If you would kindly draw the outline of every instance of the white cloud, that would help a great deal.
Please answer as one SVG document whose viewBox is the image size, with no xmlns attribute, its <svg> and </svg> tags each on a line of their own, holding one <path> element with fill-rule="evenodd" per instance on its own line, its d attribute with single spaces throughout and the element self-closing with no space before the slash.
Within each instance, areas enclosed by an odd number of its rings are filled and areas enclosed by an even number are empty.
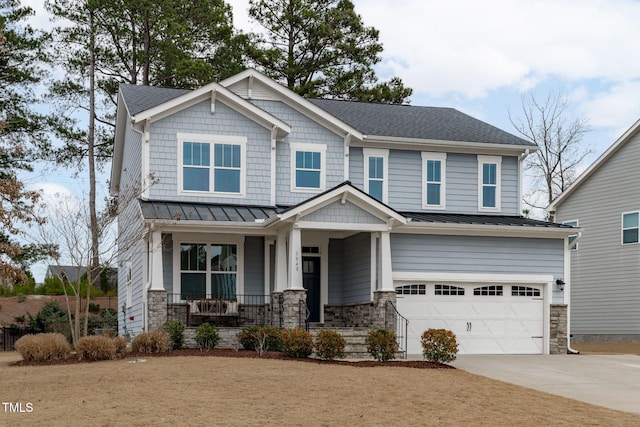
<svg viewBox="0 0 640 427">
<path fill-rule="evenodd" d="M 590 117 L 590 124 L 595 127 L 605 127 L 612 128 L 617 134 L 621 134 L 640 118 L 640 104 L 637 99 L 640 99 L 640 80 L 636 81 L 624 82 L 613 85 L 607 90 L 603 92 L 599 92 L 591 95 L 590 99 L 583 104 L 583 109 L 586 116 Z"/>
</svg>

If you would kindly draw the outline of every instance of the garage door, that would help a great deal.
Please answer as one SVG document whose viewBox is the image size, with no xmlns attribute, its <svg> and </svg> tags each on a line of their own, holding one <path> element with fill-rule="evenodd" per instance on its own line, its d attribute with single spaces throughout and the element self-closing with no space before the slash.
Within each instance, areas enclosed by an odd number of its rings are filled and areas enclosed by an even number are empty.
<svg viewBox="0 0 640 427">
<path fill-rule="evenodd" d="M 407 349 L 409 354 L 421 354 L 420 336 L 424 330 L 431 328 L 439 328 L 451 330 L 456 334 L 460 354 L 543 354 L 543 294 L 542 286 L 535 286 L 479 284 L 420 284 L 404 284 L 396 286 L 398 312 L 409 320 Z"/>
</svg>

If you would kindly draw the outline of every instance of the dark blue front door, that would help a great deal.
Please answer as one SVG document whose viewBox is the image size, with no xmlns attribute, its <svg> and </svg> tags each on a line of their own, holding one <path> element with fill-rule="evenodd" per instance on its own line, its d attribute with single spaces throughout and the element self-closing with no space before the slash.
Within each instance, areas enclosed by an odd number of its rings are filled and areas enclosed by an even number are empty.
<svg viewBox="0 0 640 427">
<path fill-rule="evenodd" d="M 303 286 L 307 291 L 307 306 L 310 312 L 309 322 L 320 322 L 320 257 L 303 257 Z"/>
</svg>

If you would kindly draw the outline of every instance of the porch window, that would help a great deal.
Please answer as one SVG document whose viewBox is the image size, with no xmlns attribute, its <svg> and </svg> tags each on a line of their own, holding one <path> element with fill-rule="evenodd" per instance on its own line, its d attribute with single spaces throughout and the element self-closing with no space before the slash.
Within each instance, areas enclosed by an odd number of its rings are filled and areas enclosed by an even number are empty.
<svg viewBox="0 0 640 427">
<path fill-rule="evenodd" d="M 236 297 L 237 277 L 237 246 L 233 244 L 219 244 L 181 243 L 180 249 L 181 299 L 196 298 L 203 298 L 207 297 L 231 299 Z"/>
<path fill-rule="evenodd" d="M 501 178 L 501 157 L 497 156 L 478 156 L 478 209 L 481 211 L 500 211 Z"/>
<path fill-rule="evenodd" d="M 244 191 L 245 172 L 246 166 L 243 161 L 245 153 L 246 138 L 242 137 L 184 134 L 178 134 L 179 158 L 179 176 L 180 180 L 179 189 L 183 192 L 192 192 L 207 193 L 219 195 L 242 195 Z"/>
<path fill-rule="evenodd" d="M 445 184 L 446 176 L 446 153 L 432 153 L 422 152 L 423 165 L 422 167 L 423 173 L 423 208 L 432 209 L 445 209 L 446 192 Z"/>
<path fill-rule="evenodd" d="M 388 183 L 387 184 L 388 168 L 388 150 L 382 149 L 363 149 L 364 159 L 364 186 L 365 192 L 381 202 L 387 203 Z"/>
<path fill-rule="evenodd" d="M 223 298 L 228 299 L 235 298 L 236 294 L 237 258 L 237 249 L 235 245 L 224 244 L 226 245 L 211 245 L 210 257 L 211 273 L 211 298 Z"/>
<path fill-rule="evenodd" d="M 207 245 L 203 244 L 192 244 L 188 243 L 180 245 L 180 259 L 181 281 L 181 299 L 196 298 L 204 298 L 206 295 L 206 267 Z"/>
<path fill-rule="evenodd" d="M 639 230 L 640 226 L 639 221 L 639 212 L 632 212 L 628 213 L 622 213 L 622 244 L 633 244 L 639 242 Z"/>
<path fill-rule="evenodd" d="M 326 146 L 318 144 L 296 143 L 291 143 L 291 157 L 292 161 L 291 168 L 292 174 L 291 178 L 292 186 L 292 191 L 310 191 L 323 190 L 325 186 L 325 166 L 326 162 L 325 158 Z"/>
</svg>

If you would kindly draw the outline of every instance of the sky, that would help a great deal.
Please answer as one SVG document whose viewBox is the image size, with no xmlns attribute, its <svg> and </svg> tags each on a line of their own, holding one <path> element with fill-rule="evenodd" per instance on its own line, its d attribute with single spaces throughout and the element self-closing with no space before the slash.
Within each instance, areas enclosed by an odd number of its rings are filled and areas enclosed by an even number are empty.
<svg viewBox="0 0 640 427">
<path fill-rule="evenodd" d="M 640 117 L 640 0 L 531 0 L 352 0 L 365 25 L 378 28 L 384 49 L 381 62 L 375 67 L 378 75 L 383 81 L 398 75 L 413 91 L 411 105 L 452 107 L 507 131 L 516 133 L 508 117 L 522 117 L 522 95 L 531 90 L 538 99 L 561 90 L 568 95 L 567 120 L 586 119 L 592 130 L 583 139 L 584 146 L 592 150 L 581 169 L 586 168 Z M 33 188 L 43 188 L 46 196 L 56 193 L 75 194 L 85 191 L 87 181 L 78 181 L 62 169 L 34 175 L 29 185 Z M 235 26 L 245 32 L 258 31 L 260 27 L 248 19 L 248 0 L 231 0 Z M 36 28 L 51 28 L 41 0 L 23 0 L 23 4 L 33 7 L 37 12 L 31 23 Z M 108 177 L 108 168 L 102 176 Z"/>
</svg>

